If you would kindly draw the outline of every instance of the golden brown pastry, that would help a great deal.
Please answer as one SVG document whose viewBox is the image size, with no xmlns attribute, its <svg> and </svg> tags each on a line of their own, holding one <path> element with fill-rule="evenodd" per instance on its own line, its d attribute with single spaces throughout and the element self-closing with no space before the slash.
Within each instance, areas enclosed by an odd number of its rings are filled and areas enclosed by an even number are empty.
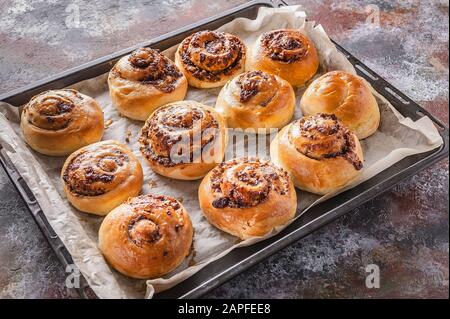
<svg viewBox="0 0 450 319">
<path fill-rule="evenodd" d="M 100 142 L 84 147 L 73 153 L 67 158 L 61 172 L 61 178 L 64 190 L 68 199 L 71 204 L 81 211 L 98 215 L 105 215 L 130 197 L 138 195 L 142 187 L 143 181 L 143 174 L 141 166 L 138 160 L 125 146 L 114 140 L 109 140 Z"/>
<path fill-rule="evenodd" d="M 222 230 L 233 235 L 244 239 L 255 236 L 262 236 L 272 231 L 275 227 L 283 225 L 290 221 L 295 215 L 297 205 L 296 194 L 293 184 L 287 172 L 271 163 L 254 158 L 249 159 L 241 158 L 222 163 L 205 176 L 199 188 L 199 202 L 203 213 L 210 223 Z"/>
<path fill-rule="evenodd" d="M 158 174 L 175 179 L 188 180 L 199 179 L 215 166 L 223 160 L 227 139 L 227 131 L 225 122 L 221 115 L 212 108 L 194 101 L 181 101 L 165 105 L 153 113 L 146 122 L 141 131 L 140 142 L 141 146 L 140 150 L 153 170 Z"/>
<path fill-rule="evenodd" d="M 187 81 L 183 74 L 173 62 L 158 51 L 150 48 L 141 48 L 134 51 L 129 55 L 122 57 L 111 70 L 108 77 L 108 81 L 111 99 L 113 103 L 121 114 L 132 119 L 137 120 L 145 121 L 155 109 L 162 105 L 176 101 L 183 100 L 187 91 Z"/>
<path fill-rule="evenodd" d="M 286 80 L 293 86 L 297 87 L 303 85 L 316 74 L 319 66 L 319 58 L 315 47 L 313 43 L 308 37 L 297 30 L 291 29 L 281 29 L 263 33 L 257 40 L 248 56 L 246 66 L 246 70 L 260 70 L 277 75 Z"/>
<path fill-rule="evenodd" d="M 356 134 L 359 139 L 363 139 L 371 135 L 377 130 L 380 120 L 380 112 L 376 100 L 371 91 L 370 85 L 362 78 L 356 75 L 341 71 L 333 71 L 323 75 L 311 83 L 301 98 L 301 108 L 304 115 L 312 115 L 318 113 L 334 114 L 349 128 Z"/>
<path fill-rule="evenodd" d="M 33 97 L 24 108 L 21 117 L 21 128 L 26 142 L 31 148 L 40 153 L 52 156 L 65 156 L 84 146 L 99 141 L 102 137 L 104 130 L 104 122 L 102 109 L 94 99 L 78 92 L 74 90 L 65 89 L 47 91 Z"/>
<path fill-rule="evenodd" d="M 363 164 L 363 155 L 359 139 L 337 119 L 335 115 L 317 114 L 317 115 L 305 117 L 292 123 L 281 130 L 271 144 L 271 158 L 273 162 L 287 170 L 291 175 L 296 186 L 303 190 L 317 194 L 325 194 L 338 190 L 360 174 Z"/>
<path fill-rule="evenodd" d="M 224 32 L 208 31 L 200 31 L 184 39 L 177 49 L 175 57 L 175 63 L 183 72 L 187 78 L 190 85 L 197 88 L 210 88 L 222 86 L 229 80 L 238 74 L 243 72 L 245 67 L 246 48 L 243 42 L 236 36 Z"/>
<path fill-rule="evenodd" d="M 130 199 L 113 210 L 104 218 L 99 231 L 99 247 L 105 258 L 111 266 L 123 274 L 135 278 L 147 279 L 160 277 L 176 268 L 190 252 L 193 238 L 193 228 L 188 214 L 183 206 L 176 199 L 163 195 L 143 195 Z"/>
<path fill-rule="evenodd" d="M 285 126 L 291 119 L 294 113 L 295 103 L 295 97 L 294 90 L 288 82 L 275 75 L 269 74 L 262 71 L 250 71 L 239 75 L 227 83 L 222 89 L 218 97 L 216 104 L 216 109 L 219 113 L 223 114 L 227 121 L 228 127 L 246 129 L 251 128 L 258 132 L 258 129 L 281 128 Z"/>
</svg>

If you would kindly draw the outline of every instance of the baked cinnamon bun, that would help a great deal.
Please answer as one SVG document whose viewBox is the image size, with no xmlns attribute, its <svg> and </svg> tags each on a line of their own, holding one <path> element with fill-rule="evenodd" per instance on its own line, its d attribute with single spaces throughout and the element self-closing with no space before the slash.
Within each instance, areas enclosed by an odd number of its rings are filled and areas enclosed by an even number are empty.
<svg viewBox="0 0 450 319">
<path fill-rule="evenodd" d="M 40 153 L 52 156 L 63 156 L 69 154 L 83 146 L 99 141 L 102 137 L 104 130 L 104 122 L 102 109 L 94 99 L 78 92 L 74 90 L 65 89 L 47 91 L 33 97 L 25 106 L 21 115 L 21 128 L 26 142 L 31 148 Z"/>
<path fill-rule="evenodd" d="M 293 86 L 297 87 L 303 85 L 316 74 L 319 66 L 319 60 L 317 51 L 313 43 L 308 37 L 297 30 L 289 29 L 281 29 L 263 33 L 257 40 L 248 56 L 246 66 L 246 70 L 260 70 L 277 75 L 286 80 Z"/>
<path fill-rule="evenodd" d="M 287 172 L 271 163 L 254 158 L 241 158 L 221 163 L 205 176 L 199 188 L 199 202 L 203 213 L 210 223 L 223 231 L 244 239 L 255 236 L 262 236 L 272 231 L 275 227 L 283 225 L 290 221 L 295 215 L 297 205 L 296 194 L 293 184 Z"/>
<path fill-rule="evenodd" d="M 163 106 L 153 113 L 146 122 L 141 131 L 140 142 L 141 146 L 140 150 L 153 170 L 158 174 L 175 179 L 188 180 L 199 179 L 215 166 L 223 160 L 227 139 L 227 132 L 225 122 L 221 115 L 212 108 L 194 101 L 180 101 Z"/>
<path fill-rule="evenodd" d="M 65 193 L 70 203 L 75 207 L 81 211 L 98 215 L 105 215 L 128 198 L 139 194 L 143 184 L 143 174 L 141 166 L 138 160 L 125 146 L 114 140 L 109 140 L 92 144 L 82 148 L 70 155 L 65 162 L 61 172 L 61 179 Z"/>
<path fill-rule="evenodd" d="M 241 74 L 229 81 L 222 89 L 218 97 L 216 104 L 216 109 L 219 113 L 223 114 L 227 121 L 229 127 L 246 129 L 250 128 L 261 131 L 257 129 L 280 128 L 285 126 L 291 119 L 294 113 L 295 103 L 295 97 L 294 90 L 288 82 L 275 75 L 269 74 L 262 71 L 250 71 Z"/>
<path fill-rule="evenodd" d="M 197 88 L 210 88 L 222 86 L 230 79 L 238 74 L 243 72 L 245 67 L 246 48 L 243 42 L 236 36 L 224 32 L 208 31 L 200 31 L 184 39 L 177 49 L 175 57 L 175 63 L 183 72 L 187 78 L 190 85 Z"/>
<path fill-rule="evenodd" d="M 363 167 L 363 155 L 360 143 L 357 137 L 337 119 L 335 115 L 321 114 L 302 118 L 283 128 L 272 142 L 270 151 L 272 161 L 287 170 L 291 175 L 296 186 L 301 189 L 316 194 L 325 194 L 333 192 L 343 187 L 350 181 L 359 175 Z"/>
<path fill-rule="evenodd" d="M 105 258 L 111 266 L 123 274 L 135 278 L 147 279 L 160 277 L 176 268 L 190 252 L 193 236 L 193 227 L 188 214 L 184 207 L 175 199 L 164 195 L 142 195 L 129 199 L 109 213 L 103 221 L 99 230 L 99 247 Z"/>
<path fill-rule="evenodd" d="M 132 119 L 137 120 L 145 121 L 155 109 L 162 105 L 176 101 L 183 100 L 187 91 L 187 81 L 183 74 L 173 62 L 158 51 L 150 48 L 141 48 L 134 51 L 129 55 L 122 57 L 111 70 L 108 77 L 108 81 L 111 99 L 113 103 L 121 114 Z"/>
<path fill-rule="evenodd" d="M 371 91 L 371 88 L 367 81 L 357 75 L 341 71 L 332 71 L 323 75 L 311 83 L 303 95 L 300 103 L 302 111 L 304 115 L 312 115 L 318 113 L 334 114 L 349 128 L 354 132 L 359 139 L 363 139 L 375 133 L 379 125 L 380 119 L 380 111 L 376 100 Z"/>
</svg>

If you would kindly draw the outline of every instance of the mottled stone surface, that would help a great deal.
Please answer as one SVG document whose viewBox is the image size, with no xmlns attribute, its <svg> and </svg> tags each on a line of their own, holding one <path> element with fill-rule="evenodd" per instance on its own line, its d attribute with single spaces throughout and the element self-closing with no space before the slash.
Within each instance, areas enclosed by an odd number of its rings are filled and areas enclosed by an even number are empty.
<svg viewBox="0 0 450 319">
<path fill-rule="evenodd" d="M 332 297 L 355 298 L 382 297 L 449 298 L 449 279 L 448 160 L 444 160 L 401 184 L 329 225 L 292 245 L 209 293 L 206 298 L 299 298 L 303 297 L 322 298 Z M 93 2 L 81 1 L 3 0 L 0 4 L 0 94 L 103 55 L 124 48 L 244 2 L 232 0 L 228 1 L 172 0 L 160 1 L 99 1 Z M 405 0 L 401 1 L 333 1 L 329 0 L 295 1 L 288 2 L 303 4 L 310 17 L 322 24 L 328 33 L 351 52 L 385 78 L 429 110 L 448 125 L 448 0 L 428 1 Z M 0 298 L 55 298 L 78 297 L 64 287 L 65 273 L 3 171 L 0 170 Z M 381 270 L 381 289 L 365 289 L 365 265 L 376 263 Z M 73 4 L 79 5 L 80 17 L 78 27 L 74 18 Z"/>
</svg>

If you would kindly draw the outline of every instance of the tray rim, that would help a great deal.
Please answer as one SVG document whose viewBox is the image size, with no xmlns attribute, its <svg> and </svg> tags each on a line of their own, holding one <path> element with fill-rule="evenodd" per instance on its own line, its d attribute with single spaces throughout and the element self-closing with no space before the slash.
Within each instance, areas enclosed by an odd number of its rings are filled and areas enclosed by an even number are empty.
<svg viewBox="0 0 450 319">
<path fill-rule="evenodd" d="M 343 209 L 343 205 L 351 203 L 357 203 L 356 207 L 393 187 L 402 180 L 439 161 L 448 155 L 449 151 L 448 142 L 448 128 L 432 115 L 361 62 L 337 43 L 331 39 L 336 46 L 350 61 L 354 65 L 358 63 L 369 75 L 357 69 L 358 73 L 370 81 L 370 76 L 376 77 L 381 85 L 390 89 L 402 99 L 400 99 L 387 90 L 377 91 L 389 100 L 393 98 L 399 101 L 403 100 L 417 108 L 422 114 L 427 116 L 435 123 L 444 142 L 442 146 L 426 153 L 415 154 L 422 158 L 409 167 L 400 171 L 383 182 L 396 180 L 389 185 L 375 190 L 362 201 L 358 201 L 354 198 L 324 213 L 319 217 L 314 219 L 291 232 L 286 229 L 275 236 L 251 246 L 236 249 L 236 250 L 260 246 L 264 247 L 220 273 L 213 276 L 193 289 L 176 297 L 179 298 L 200 298 L 203 294 L 290 244 L 350 211 L 352 207 L 348 206 Z M 171 38 L 178 34 L 185 32 L 239 12 L 254 7 L 277 7 L 288 5 L 284 0 L 274 1 L 261 0 L 263 1 L 252 1 L 225 11 L 221 14 L 204 19 L 152 39 L 145 44 L 139 44 L 96 59 L 92 61 L 64 71 L 52 76 L 0 95 L 0 101 L 8 102 L 15 97 L 20 96 L 24 93 L 41 88 L 48 84 L 73 75 L 83 70 L 120 57 L 143 45 L 149 46 Z M 35 198 L 31 198 L 24 187 L 28 187 L 9 159 L 0 143 L 0 163 L 28 208 L 39 227 L 64 266 L 73 263 L 72 258 L 60 238 L 54 232 L 47 220 Z M 86 298 L 97 297 L 89 286 L 85 278 L 81 275 L 81 287 L 77 289 L 81 297 Z M 156 294 L 155 298 L 163 298 L 180 285 L 177 285 L 167 291 Z M 319 220 L 324 220 L 321 225 L 311 226 Z M 395 164 L 402 163 L 408 157 Z M 307 228 L 314 228 L 308 232 Z M 198 273 L 185 281 L 195 277 Z M 207 266 L 198 272 L 205 270 Z M 223 260 L 226 256 L 218 260 Z M 378 175 L 367 181 L 368 182 Z"/>
</svg>

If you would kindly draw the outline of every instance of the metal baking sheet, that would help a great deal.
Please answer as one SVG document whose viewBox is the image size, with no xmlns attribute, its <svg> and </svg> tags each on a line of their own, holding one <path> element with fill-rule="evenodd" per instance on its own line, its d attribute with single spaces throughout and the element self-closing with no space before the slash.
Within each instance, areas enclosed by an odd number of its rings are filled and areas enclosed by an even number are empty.
<svg viewBox="0 0 450 319">
<path fill-rule="evenodd" d="M 266 240 L 247 247 L 237 248 L 222 258 L 208 265 L 191 277 L 171 289 L 157 294 L 153 298 L 197 298 L 276 252 L 391 188 L 404 179 L 413 175 L 447 156 L 449 152 L 449 136 L 448 129 L 424 109 L 386 81 L 339 45 L 333 41 L 337 47 L 353 65 L 358 72 L 403 115 L 415 120 L 427 115 L 435 124 L 443 138 L 444 144 L 436 150 L 407 157 L 369 180 L 314 207 L 307 214 L 303 215 L 277 235 Z M 180 42 L 188 35 L 199 30 L 214 29 L 239 17 L 255 18 L 260 7 L 280 7 L 288 4 L 284 1 L 251 1 L 246 4 L 224 12 L 219 15 L 198 22 L 127 49 L 103 57 L 35 83 L 9 92 L 0 96 L 0 100 L 18 106 L 25 104 L 33 96 L 45 90 L 63 88 L 76 83 L 108 72 L 119 58 L 142 46 L 147 46 L 164 50 Z M 32 193 L 9 159 L 5 151 L 0 144 L 0 162 L 29 209 L 30 212 L 64 267 L 73 263 L 72 258 L 63 243 L 51 227 Z M 96 296 L 85 279 L 81 277 L 81 287 L 77 289 L 82 298 L 95 298 Z"/>
</svg>

